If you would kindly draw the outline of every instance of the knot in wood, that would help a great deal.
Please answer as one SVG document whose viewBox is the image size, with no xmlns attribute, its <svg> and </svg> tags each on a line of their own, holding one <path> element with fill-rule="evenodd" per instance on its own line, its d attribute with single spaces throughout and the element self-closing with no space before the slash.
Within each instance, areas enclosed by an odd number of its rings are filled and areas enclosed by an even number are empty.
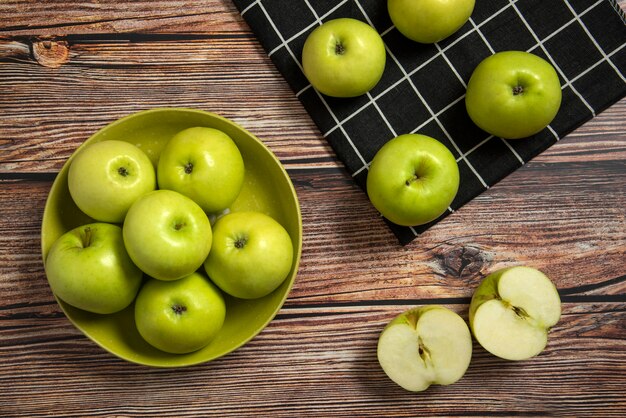
<svg viewBox="0 0 626 418">
<path fill-rule="evenodd" d="M 57 68 L 63 65 L 68 60 L 69 54 L 69 46 L 66 41 L 44 40 L 40 40 L 32 43 L 32 53 L 33 57 L 40 65 L 51 68 Z"/>
<path fill-rule="evenodd" d="M 479 248 L 470 246 L 464 246 L 462 247 L 457 247 L 443 253 L 440 253 L 437 257 L 440 261 L 445 272 L 455 277 L 472 281 L 478 275 L 489 260 L 486 254 L 482 252 Z"/>
</svg>

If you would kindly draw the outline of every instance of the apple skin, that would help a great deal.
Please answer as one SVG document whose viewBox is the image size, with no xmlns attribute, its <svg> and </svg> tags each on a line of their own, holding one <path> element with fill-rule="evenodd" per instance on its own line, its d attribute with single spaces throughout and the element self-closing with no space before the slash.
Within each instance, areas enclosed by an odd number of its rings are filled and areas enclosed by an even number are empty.
<svg viewBox="0 0 626 418">
<path fill-rule="evenodd" d="M 439 42 L 458 31 L 469 20 L 474 8 L 475 0 L 388 0 L 387 7 L 391 20 L 400 33 L 414 41 L 427 44 Z"/>
<path fill-rule="evenodd" d="M 458 314 L 442 306 L 433 305 L 414 308 L 404 312 L 389 322 L 380 334 L 377 350 L 377 357 L 381 366 L 390 379 L 408 391 L 424 391 L 432 384 L 448 385 L 457 382 L 465 373 L 470 364 L 472 353 L 472 339 L 468 326 Z"/>
<path fill-rule="evenodd" d="M 157 171 L 158 185 L 160 189 L 168 189 L 176 191 L 190 198 L 200 205 L 205 212 L 210 213 L 221 212 L 234 202 L 240 192 L 243 185 L 245 172 L 243 158 L 238 148 L 231 138 L 223 132 L 216 129 L 205 127 L 192 127 L 179 132 L 167 143 L 160 156 Z"/>
<path fill-rule="evenodd" d="M 334 97 L 356 97 L 364 94 L 373 88 L 380 80 L 384 72 L 386 61 L 386 53 L 385 46 L 381 37 L 375 29 L 366 23 L 352 18 L 339 18 L 325 22 L 310 33 L 305 42 L 302 53 L 302 62 L 304 74 L 315 89 L 326 95 Z"/>
<path fill-rule="evenodd" d="M 368 195 L 373 205 L 385 218 L 399 225 L 414 226 L 427 223 L 437 218 L 446 211 L 456 195 L 460 180 L 458 166 L 453 155 L 442 143 L 428 136 L 417 134 L 403 134 L 389 141 L 377 152 L 370 165 L 366 185 Z"/>
<path fill-rule="evenodd" d="M 539 354 L 547 345 L 549 329 L 559 321 L 561 310 L 561 303 L 557 289 L 550 279 L 538 270 L 524 266 L 516 266 L 498 270 L 485 277 L 475 291 L 472 297 L 469 310 L 469 323 L 474 336 L 481 346 L 494 355 L 507 360 L 526 360 Z"/>
<path fill-rule="evenodd" d="M 213 228 L 213 244 L 210 252 L 204 264 L 205 270 L 212 281 L 224 292 L 238 298 L 247 299 L 253 299 L 262 297 L 274 291 L 287 277 L 291 271 L 293 258 L 293 248 L 292 241 L 287 231 L 279 223 L 269 216 L 259 212 L 233 212 L 218 219 Z"/>
<path fill-rule="evenodd" d="M 517 139 L 531 136 L 546 128 L 559 111 L 562 95 L 559 78 L 553 66 L 545 60 L 533 54 L 522 51 L 503 51 L 485 58 L 474 70 L 468 83 L 465 100 L 467 112 L 476 125 L 492 135 L 508 139 Z"/>
<path fill-rule="evenodd" d="M 136 199 L 156 188 L 156 176 L 154 167 L 149 158 L 141 149 L 131 143 L 115 140 L 108 140 L 90 144 L 76 154 L 70 164 L 68 175 L 68 187 L 72 198 L 81 211 L 97 221 L 115 223 L 122 223 L 129 208 Z"/>
<path fill-rule="evenodd" d="M 130 208 L 123 224 L 123 236 L 125 245 L 132 260 L 139 268 L 151 277 L 162 280 L 176 280 L 189 275 L 201 267 L 210 250 L 212 241 L 212 229 L 207 215 L 194 201 L 179 193 L 168 190 L 156 190 L 141 197 Z"/>
<path fill-rule="evenodd" d="M 91 223 L 73 229 L 65 233 L 56 240 L 51 247 L 46 258 L 45 269 L 50 286 L 54 294 L 67 303 L 79 309 L 99 314 L 109 314 L 120 311 L 132 303 L 141 285 L 143 273 L 131 260 L 124 246 L 121 227 L 106 223 Z"/>
<path fill-rule="evenodd" d="M 141 336 L 151 345 L 163 351 L 178 354 L 188 353 L 201 349 L 211 342 L 222 328 L 225 319 L 226 311 L 225 301 L 219 289 L 214 285 L 202 274 L 197 272 L 175 281 L 162 281 L 154 279 L 149 279 L 140 290 L 135 303 L 135 324 Z"/>
</svg>

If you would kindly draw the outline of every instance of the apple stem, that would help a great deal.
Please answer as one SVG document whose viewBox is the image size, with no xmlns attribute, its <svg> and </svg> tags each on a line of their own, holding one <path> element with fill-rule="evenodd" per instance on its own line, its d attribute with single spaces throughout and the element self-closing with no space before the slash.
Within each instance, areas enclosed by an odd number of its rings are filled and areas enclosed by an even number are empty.
<svg viewBox="0 0 626 418">
<path fill-rule="evenodd" d="M 513 95 L 519 95 L 523 93 L 524 91 L 524 90 L 523 86 L 519 85 L 517 85 L 512 89 Z"/>
<path fill-rule="evenodd" d="M 419 178 L 415 173 L 412 177 L 405 182 L 406 186 L 410 186 L 411 184 L 412 183 L 418 180 Z"/>
<path fill-rule="evenodd" d="M 84 228 L 82 236 L 81 235 L 83 248 L 85 248 L 89 247 L 91 243 L 92 233 L 91 228 L 89 227 L 85 227 L 87 228 Z"/>
</svg>

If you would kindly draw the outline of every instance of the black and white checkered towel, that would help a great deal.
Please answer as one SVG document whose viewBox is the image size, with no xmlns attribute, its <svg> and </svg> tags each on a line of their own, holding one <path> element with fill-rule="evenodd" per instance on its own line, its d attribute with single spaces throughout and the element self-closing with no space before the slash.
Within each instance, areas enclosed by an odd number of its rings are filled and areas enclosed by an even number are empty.
<svg viewBox="0 0 626 418">
<path fill-rule="evenodd" d="M 404 38 L 393 26 L 389 18 L 385 0 L 233 0 L 267 52 L 358 185 L 365 190 L 368 165 L 379 148 L 395 136 L 411 132 L 426 134 L 443 142 L 457 158 L 461 176 L 460 190 L 450 208 L 456 210 L 546 149 L 577 127 L 626 95 L 626 28 L 624 14 L 615 0 L 478 0 L 470 20 L 454 35 L 437 44 L 423 45 Z M 464 97 L 466 85 L 474 68 L 485 57 L 502 50 L 524 50 L 539 55 L 554 65 L 560 77 L 563 95 L 560 111 L 550 126 L 530 139 L 512 141 L 490 136 L 472 123 L 465 110 Z M 387 48 L 387 63 L 383 77 L 376 87 L 365 95 L 351 99 L 337 99 L 322 95 L 312 88 L 302 72 L 301 53 L 305 39 L 312 30 L 323 22 L 340 17 L 351 17 L 369 23 L 381 34 Z M 427 225 L 411 228 L 388 224 L 403 245 L 408 243 L 429 227 L 450 213 Z"/>
</svg>

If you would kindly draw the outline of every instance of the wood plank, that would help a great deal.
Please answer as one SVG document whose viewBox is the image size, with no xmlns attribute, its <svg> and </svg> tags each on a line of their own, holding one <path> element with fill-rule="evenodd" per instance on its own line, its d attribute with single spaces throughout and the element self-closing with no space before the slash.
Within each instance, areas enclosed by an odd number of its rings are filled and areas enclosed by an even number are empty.
<svg viewBox="0 0 626 418">
<path fill-rule="evenodd" d="M 0 369 L 0 384 L 4 387 L 0 402 L 4 414 L 35 416 L 39 413 L 69 415 L 107 414 L 149 416 L 157 404 L 163 416 L 207 415 L 244 416 L 263 415 L 282 416 L 378 416 L 383 409 L 386 415 L 412 416 L 429 415 L 436 411 L 445 415 L 460 415 L 478 411 L 483 415 L 623 416 L 626 406 L 620 394 L 626 379 L 626 343 L 622 337 L 626 318 L 622 304 L 565 304 L 562 321 L 553 329 L 548 347 L 542 355 L 529 361 L 515 363 L 497 359 L 475 345 L 472 364 L 462 380 L 450 387 L 434 387 L 422 394 L 411 394 L 400 389 L 387 378 L 377 364 L 375 350 L 378 335 L 385 323 L 404 307 L 362 307 L 330 312 L 316 308 L 310 316 L 278 318 L 246 346 L 221 359 L 176 373 L 129 364 L 112 358 L 70 327 L 63 318 L 38 318 L 30 326 L 11 329 L 11 320 L 0 319 L 1 350 L 3 355 L 12 359 L 13 367 Z M 449 306 L 462 314 L 466 311 L 464 306 Z"/>
<path fill-rule="evenodd" d="M 116 0 L 86 1 L 57 1 L 53 3 L 22 0 L 3 0 L 0 4 L 0 35 L 22 36 L 39 35 L 54 35 L 100 33 L 148 32 L 159 33 L 174 33 L 178 32 L 195 33 L 245 31 L 249 30 L 231 0 L 205 0 L 201 2 L 196 1 L 174 0 L 136 1 L 126 2 L 122 8 Z"/>
</svg>

